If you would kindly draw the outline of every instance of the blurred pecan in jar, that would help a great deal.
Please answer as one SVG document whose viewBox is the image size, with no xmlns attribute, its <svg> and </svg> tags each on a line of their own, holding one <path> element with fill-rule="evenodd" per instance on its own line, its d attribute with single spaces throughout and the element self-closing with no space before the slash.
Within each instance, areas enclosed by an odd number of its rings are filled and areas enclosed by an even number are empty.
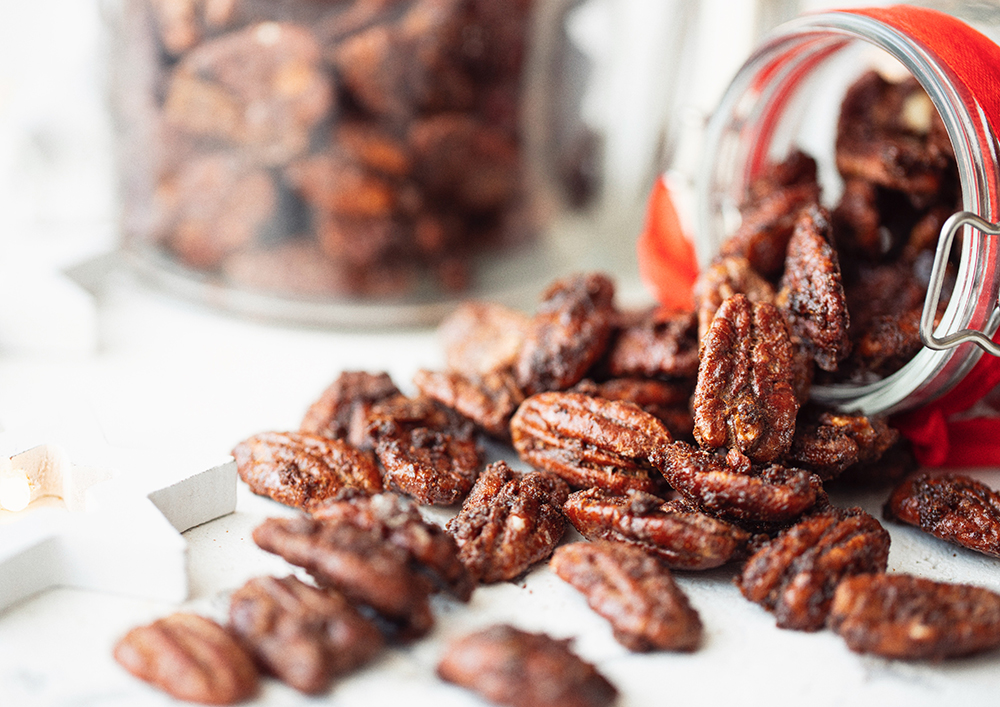
<svg viewBox="0 0 1000 707">
<path fill-rule="evenodd" d="M 566 524 L 561 508 L 570 491 L 563 481 L 550 474 L 538 472 L 518 473 L 501 461 L 488 466 L 476 483 L 458 514 L 447 523 L 446 530 L 458 543 L 460 559 L 479 581 L 489 583 L 511 580 L 522 574 L 534 564 L 548 557 L 565 532 Z"/>
<path fill-rule="evenodd" d="M 752 304 L 745 295 L 737 294 L 725 301 L 717 312 L 701 347 L 701 358 L 693 404 L 695 420 L 694 434 L 700 445 L 712 449 L 721 447 L 736 448 L 757 463 L 777 460 L 790 448 L 799 405 L 792 384 L 792 347 L 783 317 L 775 306 L 767 303 Z"/>
<path fill-rule="evenodd" d="M 698 615 L 674 580 L 669 570 L 656 559 L 637 547 L 605 541 L 572 543 L 557 549 L 549 564 L 557 575 L 583 593 L 592 609 L 610 621 L 617 641 L 632 651 L 666 650 L 694 651 L 701 642 L 702 624 Z"/>
<path fill-rule="evenodd" d="M 183 56 L 169 79 L 163 113 L 168 122 L 194 137 L 219 140 L 244 147 L 264 161 L 273 164 L 300 153 L 308 147 L 310 131 L 329 112 L 334 100 L 330 78 L 321 67 L 321 51 L 316 39 L 308 30 L 286 23 L 264 22 L 206 41 Z"/>
<path fill-rule="evenodd" d="M 569 640 L 557 640 L 545 634 L 528 632 L 506 625 L 493 625 L 449 642 L 437 666 L 437 673 L 442 679 L 473 691 L 493 703 L 515 707 L 610 707 L 616 700 L 617 690 L 592 666 L 569 649 Z"/>
<path fill-rule="evenodd" d="M 211 619 L 188 613 L 176 613 L 144 626 L 133 628 L 114 646 L 114 659 L 134 676 L 155 686 L 178 699 L 209 704 L 233 704 L 252 697 L 258 690 L 258 674 L 252 658 L 233 635 Z"/>
<path fill-rule="evenodd" d="M 301 432 L 268 432 L 252 436 L 237 445 L 233 451 L 240 477 L 256 494 L 268 496 L 285 505 L 302 508 L 332 496 L 345 487 L 357 488 L 369 493 L 382 491 L 382 479 L 377 465 L 370 454 L 359 451 L 342 440 Z"/>
<path fill-rule="evenodd" d="M 571 493 L 562 509 L 576 530 L 589 540 L 607 540 L 633 545 L 656 557 L 672 569 L 701 570 L 720 566 L 744 554 L 751 536 L 739 527 L 704 513 L 680 500 L 668 501 L 638 491 L 630 491 L 625 495 L 611 494 L 597 487 Z"/>
<path fill-rule="evenodd" d="M 304 693 L 315 694 L 327 689 L 334 677 L 360 666 L 375 656 L 383 646 L 383 639 L 377 627 L 363 616 L 339 593 L 329 589 L 319 589 L 292 576 L 282 578 L 260 577 L 250 580 L 233 594 L 230 601 L 230 625 L 235 634 L 250 648 L 258 662 L 284 682 Z"/>
<path fill-rule="evenodd" d="M 621 494 L 628 489 L 653 491 L 655 487 L 656 460 L 662 449 L 673 441 L 671 435 L 659 420 L 632 403 L 599 399 L 577 393 L 547 392 L 530 397 L 520 406 L 511 421 L 511 433 L 514 447 L 522 459 L 537 468 L 557 474 L 574 487 L 596 486 Z"/>
<path fill-rule="evenodd" d="M 968 476 L 953 474 L 937 476 L 918 474 L 898 485 L 884 506 L 885 517 L 915 526 L 945 541 L 1000 558 L 1000 494 L 984 484 Z"/>
<path fill-rule="evenodd" d="M 837 584 L 846 577 L 857 574 L 886 571 L 890 537 L 877 520 L 861 509 L 853 508 L 848 510 L 834 509 L 806 516 L 760 549 L 748 560 L 738 581 L 741 592 L 749 599 L 775 613 L 778 627 L 808 631 L 823 629 Z"/>
</svg>

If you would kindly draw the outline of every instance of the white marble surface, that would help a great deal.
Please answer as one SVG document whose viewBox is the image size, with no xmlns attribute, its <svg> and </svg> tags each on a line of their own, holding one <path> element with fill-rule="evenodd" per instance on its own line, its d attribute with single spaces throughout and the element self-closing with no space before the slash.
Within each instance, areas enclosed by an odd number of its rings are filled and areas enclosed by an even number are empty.
<svg viewBox="0 0 1000 707">
<path fill-rule="evenodd" d="M 200 470 L 225 460 L 233 444 L 257 431 L 294 428 L 308 405 L 343 368 L 387 369 L 404 389 L 418 366 L 440 366 L 442 357 L 432 330 L 385 334 L 335 333 L 260 326 L 172 301 L 132 287 L 127 281 L 112 285 L 99 301 L 102 344 L 92 356 L 49 359 L 0 354 L 0 444 L 30 444 L 42 439 L 66 446 L 82 462 L 113 460 L 128 474 L 151 474 L 172 464 Z M 373 665 L 337 683 L 329 694 L 310 699 L 269 680 L 254 705 L 395 705 L 405 698 L 412 705 L 476 707 L 481 701 L 434 678 L 434 665 L 448 637 L 497 620 L 576 639 L 575 647 L 621 689 L 621 707 L 671 703 L 770 705 L 923 705 L 992 703 L 1000 687 L 1000 652 L 938 664 L 892 662 L 853 654 L 830 632 L 808 634 L 777 629 L 770 615 L 741 598 L 728 570 L 678 574 L 707 628 L 703 648 L 692 655 L 632 655 L 615 643 L 605 622 L 590 611 L 577 593 L 542 566 L 518 582 L 478 589 L 467 606 L 440 597 L 434 601 L 437 627 L 429 637 L 410 646 L 389 649 Z M 69 589 L 50 590 L 0 614 L 0 705 L 67 707 L 78 705 L 165 705 L 172 700 L 127 675 L 111 658 L 112 644 L 129 628 L 182 608 L 224 618 L 228 594 L 254 575 L 290 573 L 290 566 L 254 547 L 249 533 L 266 516 L 290 512 L 240 485 L 236 513 L 187 531 L 192 596 L 181 604 Z M 939 579 L 971 582 L 1000 591 L 1000 561 L 946 545 L 908 528 L 888 525 L 893 537 L 889 568 Z M 859 504 L 877 514 L 884 494 L 861 494 L 834 499 L 841 504 Z M 982 478 L 1000 488 L 1000 473 L 982 472 Z M 433 510 L 430 517 L 442 523 L 449 511 Z"/>
</svg>

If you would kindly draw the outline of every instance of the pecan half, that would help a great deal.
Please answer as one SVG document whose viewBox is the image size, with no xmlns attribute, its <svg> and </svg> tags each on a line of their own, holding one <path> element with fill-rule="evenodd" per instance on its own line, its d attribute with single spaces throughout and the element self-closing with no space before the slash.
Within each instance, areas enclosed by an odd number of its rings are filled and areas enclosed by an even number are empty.
<svg viewBox="0 0 1000 707">
<path fill-rule="evenodd" d="M 590 664 L 585 662 L 569 649 L 569 640 L 557 640 L 544 634 L 527 632 L 507 625 L 494 625 L 450 642 L 437 666 L 437 674 L 444 680 L 472 690 L 493 703 L 515 707 L 610 707 L 617 697 L 617 690 Z"/>
<path fill-rule="evenodd" d="M 968 476 L 953 474 L 938 476 L 920 474 L 906 480 L 895 489 L 884 506 L 885 518 L 913 525 L 945 541 L 1000 558 L 1000 494 L 984 484 Z"/>
<path fill-rule="evenodd" d="M 817 476 L 805 471 L 773 464 L 763 468 L 752 468 L 744 457 L 737 466 L 730 462 L 737 456 L 731 453 L 727 458 L 694 448 L 682 442 L 675 442 L 664 449 L 662 472 L 668 483 L 684 497 L 707 512 L 732 520 L 782 523 L 796 519 L 824 498 L 821 481 Z"/>
<path fill-rule="evenodd" d="M 674 569 L 699 570 L 720 566 L 744 553 L 751 536 L 742 529 L 676 501 L 666 502 L 649 494 L 630 490 L 626 495 L 613 495 L 596 487 L 571 493 L 562 509 L 577 531 L 590 540 L 610 540 L 634 545 L 657 557 L 669 567 Z"/>
<path fill-rule="evenodd" d="M 566 522 L 561 510 L 570 490 L 558 477 L 538 472 L 518 473 L 501 461 L 488 466 L 479 479 L 458 514 L 446 524 L 446 531 L 453 536 L 459 548 L 459 557 L 473 575 L 480 581 L 487 583 L 509 580 L 519 576 L 534 564 L 548 557 L 565 532 Z"/>
<path fill-rule="evenodd" d="M 374 403 L 401 393 L 386 372 L 372 373 L 361 371 L 345 371 L 326 388 L 318 400 L 309 407 L 300 426 L 300 432 L 319 434 L 338 439 L 344 439 L 358 448 L 363 444 L 364 436 L 363 426 L 367 415 Z"/>
<path fill-rule="evenodd" d="M 695 374 L 698 367 L 698 343 L 695 316 L 689 312 L 667 312 L 657 308 L 647 311 L 637 322 L 628 324 L 616 334 L 602 365 L 612 377 L 634 376 L 657 377 L 689 377 Z"/>
<path fill-rule="evenodd" d="M 606 400 L 576 393 L 548 392 L 530 397 L 520 406 L 510 422 L 513 444 L 521 459 L 537 468 L 555 473 L 572 486 L 579 487 L 598 486 L 619 494 L 630 488 L 646 491 L 654 491 L 655 459 L 663 447 L 673 440 L 662 422 L 632 403 Z"/>
<path fill-rule="evenodd" d="M 880 416 L 867 416 L 809 410 L 800 416 L 791 448 L 785 459 L 786 463 L 814 472 L 825 480 L 833 478 L 855 464 L 867 464 L 877 461 L 890 448 L 897 443 L 900 437 L 898 430 L 889 427 L 885 418 Z"/>
<path fill-rule="evenodd" d="M 249 437 L 232 450 L 240 477 L 257 494 L 267 496 L 286 505 L 301 508 L 334 495 L 343 488 L 357 488 L 371 494 L 382 491 L 382 479 L 377 465 L 370 455 L 356 449 L 343 441 L 313 434 L 296 432 L 266 432 Z"/>
<path fill-rule="evenodd" d="M 476 583 L 458 555 L 458 548 L 453 538 L 438 526 L 423 519 L 416 505 L 408 499 L 392 493 L 377 494 L 368 496 L 354 492 L 346 492 L 310 508 L 310 516 L 328 523 L 348 523 L 406 551 L 414 565 L 429 575 L 436 585 L 446 589 L 461 601 L 468 601 Z"/>
<path fill-rule="evenodd" d="M 848 329 L 850 323 L 837 253 L 831 242 L 832 232 L 828 213 L 824 208 L 814 205 L 801 211 L 796 221 L 794 232 L 789 242 L 784 272 L 776 300 L 776 305 L 785 312 L 793 339 L 813 354 L 816 364 L 823 370 L 834 371 L 851 350 Z"/>
<path fill-rule="evenodd" d="M 877 520 L 861 509 L 853 508 L 848 510 L 834 509 L 807 516 L 762 547 L 748 560 L 738 581 L 739 588 L 746 598 L 775 613 L 778 627 L 815 632 L 823 627 L 837 585 L 845 576 L 884 571 L 887 563 L 890 540 L 889 535 Z"/>
<path fill-rule="evenodd" d="M 707 448 L 735 447 L 756 462 L 774 461 L 787 452 L 792 442 L 798 405 L 792 382 L 792 347 L 783 317 L 775 307 L 767 303 L 752 304 L 745 295 L 737 294 L 724 302 L 717 312 L 701 349 L 701 359 L 693 402 L 696 440 Z"/>
<path fill-rule="evenodd" d="M 443 345 L 447 368 L 471 378 L 512 369 L 530 332 L 531 318 L 519 311 L 497 304 L 481 302 L 467 302 L 459 305 L 439 326 L 438 333 Z"/>
<path fill-rule="evenodd" d="M 531 330 L 519 353 L 514 369 L 518 387 L 527 395 L 553 390 L 566 389 L 582 379 L 588 370 L 606 352 L 612 331 L 614 284 L 607 276 L 601 274 L 574 275 L 554 283 L 545 292 L 531 324 Z"/>
<path fill-rule="evenodd" d="M 419 369 L 412 380 L 422 395 L 435 400 L 469 419 L 491 436 L 503 440 L 509 440 L 509 420 L 524 398 L 510 374 L 501 372 L 488 374 L 478 378 L 470 378 L 461 373 L 450 371 L 440 372 Z"/>
<path fill-rule="evenodd" d="M 259 547 L 307 570 L 321 585 L 332 586 L 352 601 L 367 605 L 398 627 L 402 638 L 421 637 L 431 629 L 433 619 L 428 599 L 432 589 L 431 582 L 412 567 L 408 553 L 400 547 L 384 542 L 373 534 L 347 523 L 327 523 L 307 517 L 268 519 L 253 531 L 253 540 Z"/>
<path fill-rule="evenodd" d="M 211 619 L 188 613 L 176 613 L 149 624 L 131 629 L 116 645 L 113 652 L 115 660 L 134 676 L 157 687 L 177 699 L 208 704 L 232 704 L 254 696 L 258 687 L 258 674 L 252 658 L 229 632 Z"/>
<path fill-rule="evenodd" d="M 483 453 L 475 438 L 472 424 L 452 411 L 428 398 L 409 398 L 399 395 L 374 404 L 367 418 L 366 432 L 385 471 L 385 482 L 391 487 L 415 498 L 423 504 L 453 504 L 466 496 L 479 473 Z"/>
<path fill-rule="evenodd" d="M 775 291 L 771 284 L 753 269 L 749 261 L 743 257 L 728 256 L 719 259 L 700 273 L 692 289 L 692 294 L 698 318 L 698 337 L 699 341 L 704 339 L 719 307 L 729 298 L 737 294 L 744 294 L 753 303 L 763 302 L 774 303 Z"/>
<path fill-rule="evenodd" d="M 691 399 L 694 387 L 694 381 L 668 381 L 651 378 L 625 377 L 627 378 L 614 378 L 599 382 L 585 379 L 569 390 L 569 392 L 580 393 L 593 397 L 633 403 L 660 420 L 674 438 L 693 439 L 693 415 L 691 411 Z"/>
<path fill-rule="evenodd" d="M 315 694 L 328 688 L 334 677 L 360 666 L 375 656 L 383 645 L 382 635 L 373 623 L 362 617 L 343 595 L 328 589 L 318 589 L 292 576 L 281 578 L 261 577 L 250 580 L 232 595 L 230 606 L 230 627 L 252 651 L 257 661 L 278 678 L 301 692 Z"/>
<path fill-rule="evenodd" d="M 550 566 L 555 573 L 586 596 L 589 606 L 596 612 L 610 621 L 617 641 L 633 651 L 665 650 L 693 651 L 700 645 L 702 633 L 701 620 L 667 568 L 654 558 L 638 548 L 618 543 L 601 541 L 573 543 L 558 548 L 550 561 Z"/>
<path fill-rule="evenodd" d="M 850 649 L 860 653 L 871 653 L 888 658 L 938 660 L 985 651 L 1000 645 L 1000 595 L 984 588 L 969 585 L 938 582 L 903 574 L 861 574 L 846 579 L 838 585 L 829 614 L 828 626 L 844 639 Z"/>
</svg>

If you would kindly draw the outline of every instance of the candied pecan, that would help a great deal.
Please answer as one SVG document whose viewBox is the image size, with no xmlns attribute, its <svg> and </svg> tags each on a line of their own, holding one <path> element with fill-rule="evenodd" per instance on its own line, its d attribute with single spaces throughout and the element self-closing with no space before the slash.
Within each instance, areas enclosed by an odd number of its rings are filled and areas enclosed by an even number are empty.
<svg viewBox="0 0 1000 707">
<path fill-rule="evenodd" d="M 692 293 L 698 318 L 698 341 L 703 340 L 717 311 L 724 301 L 736 294 L 744 294 L 752 302 L 774 302 L 775 294 L 773 286 L 753 269 L 746 258 L 729 256 L 721 258 L 700 273 L 693 286 Z"/>
<path fill-rule="evenodd" d="M 625 495 L 613 495 L 596 487 L 571 493 L 563 507 L 563 511 L 576 530 L 590 540 L 608 540 L 634 545 L 656 556 L 672 569 L 701 570 L 720 566 L 744 553 L 751 536 L 743 529 L 699 511 L 679 501 L 666 501 L 642 492 L 630 491 Z"/>
<path fill-rule="evenodd" d="M 527 632 L 507 625 L 494 625 L 452 641 L 447 647 L 437 667 L 437 674 L 444 680 L 472 690 L 493 703 L 515 707 L 609 707 L 616 700 L 617 690 L 590 664 L 585 662 L 569 649 L 569 640 L 557 640 L 545 634 Z"/>
<path fill-rule="evenodd" d="M 861 331 L 855 340 L 852 353 L 847 362 L 846 371 L 854 376 L 879 377 L 891 374 L 911 359 L 922 347 L 919 331 L 923 307 L 921 305 L 910 310 L 876 317 L 871 320 L 867 328 Z"/>
<path fill-rule="evenodd" d="M 813 206 L 800 211 L 788 248 L 785 268 L 776 302 L 788 319 L 790 334 L 813 354 L 817 365 L 827 371 L 836 370 L 838 364 L 850 351 L 850 342 L 848 335 L 849 319 L 837 253 L 830 242 L 831 230 L 828 212 L 821 207 Z"/>
<path fill-rule="evenodd" d="M 333 495 L 342 488 L 353 487 L 372 493 L 382 491 L 382 481 L 378 467 L 370 455 L 356 449 L 343 441 L 313 434 L 297 432 L 265 432 L 253 436 L 239 443 L 232 451 L 240 477 L 256 494 L 268 496 L 285 505 L 302 508 Z"/>
<path fill-rule="evenodd" d="M 332 143 L 353 162 L 383 175 L 399 178 L 407 176 L 413 169 L 412 156 L 405 142 L 391 133 L 370 122 L 356 120 L 340 122 L 333 131 Z"/>
<path fill-rule="evenodd" d="M 359 614 L 343 595 L 330 589 L 318 589 L 292 576 L 282 578 L 260 577 L 250 580 L 232 595 L 230 606 L 230 628 L 251 649 L 257 662 L 284 682 L 304 693 L 318 693 L 328 688 L 334 677 L 360 666 L 375 656 L 382 647 L 383 639 L 377 627 Z"/>
<path fill-rule="evenodd" d="M 285 175 L 295 190 L 308 203 L 321 212 L 333 214 L 346 219 L 387 219 L 396 212 L 398 205 L 398 192 L 390 180 L 348 160 L 339 154 L 326 153 L 312 155 L 289 164 L 285 171 Z M 369 239 L 375 232 L 370 229 L 365 232 Z M 382 240 L 391 243 L 384 235 Z"/>
<path fill-rule="evenodd" d="M 876 462 L 861 462 L 849 467 L 833 480 L 832 484 L 844 487 L 881 488 L 898 484 L 904 478 L 918 470 L 919 464 L 914 454 L 911 443 L 901 435 L 896 443 L 887 449 Z"/>
<path fill-rule="evenodd" d="M 623 328 L 614 338 L 607 353 L 603 366 L 612 377 L 633 376 L 656 377 L 690 377 L 698 371 L 698 345 L 695 316 L 688 312 L 666 312 L 657 308 L 651 310 L 638 321 Z"/>
<path fill-rule="evenodd" d="M 788 243 L 793 233 L 797 213 L 801 208 L 817 202 L 819 194 L 818 184 L 806 182 L 780 188 L 741 207 L 742 220 L 739 227 L 720 247 L 719 255 L 723 257 L 734 256 L 746 258 L 754 270 L 766 278 L 775 277 L 782 272 Z"/>
<path fill-rule="evenodd" d="M 798 184 L 815 184 L 817 180 L 818 166 L 814 159 L 800 150 L 791 150 L 788 156 L 781 162 L 774 162 L 767 164 L 763 170 L 755 176 L 748 187 L 748 198 L 752 200 L 767 197 L 776 190 Z"/>
<path fill-rule="evenodd" d="M 835 150 L 837 168 L 843 176 L 863 179 L 889 188 L 916 195 L 933 195 L 940 190 L 944 170 L 949 166 L 949 160 L 928 137 L 931 126 L 930 117 L 934 109 L 919 83 L 912 78 L 899 82 L 890 82 L 873 70 L 865 74 L 848 89 L 841 106 Z M 918 114 L 926 114 L 926 119 L 912 120 Z"/>
<path fill-rule="evenodd" d="M 329 54 L 329 58 L 350 97 L 369 112 L 394 119 L 408 119 L 414 112 L 414 97 L 407 83 L 407 63 L 410 59 L 409 52 L 402 51 L 401 37 L 397 27 L 384 23 L 369 27 L 352 35 L 337 43 Z"/>
<path fill-rule="evenodd" d="M 663 449 L 661 470 L 668 483 L 683 496 L 707 512 L 732 520 L 780 523 L 794 520 L 823 498 L 821 481 L 816 475 L 799 469 L 789 468 L 773 464 L 764 468 L 750 468 L 749 460 L 744 457 L 739 466 L 732 465 L 732 452 L 727 458 L 694 448 L 684 442 L 674 442 Z"/>
<path fill-rule="evenodd" d="M 520 312 L 498 304 L 478 302 L 465 302 L 457 307 L 439 326 L 438 333 L 443 345 L 447 368 L 470 377 L 486 376 L 512 368 L 529 333 L 532 319 Z"/>
<path fill-rule="evenodd" d="M 901 483 L 892 493 L 884 507 L 885 517 L 915 526 L 943 540 L 993 556 L 1000 557 L 1000 494 L 984 484 L 968 476 L 956 474 L 936 476 L 919 474 Z"/>
<path fill-rule="evenodd" d="M 805 414 L 800 413 L 800 419 L 796 429 L 792 447 L 784 460 L 792 465 L 814 472 L 825 480 L 835 477 L 854 464 L 876 462 L 885 451 L 897 443 L 900 437 L 899 432 L 890 427 L 883 416 L 868 416 L 808 410 Z"/>
<path fill-rule="evenodd" d="M 673 440 L 662 422 L 632 403 L 606 400 L 576 393 L 548 392 L 533 396 L 524 401 L 510 421 L 513 444 L 521 459 L 539 469 L 553 472 L 575 487 L 598 486 L 614 492 L 622 492 L 630 488 L 647 491 L 654 490 L 654 458 L 662 447 Z"/>
<path fill-rule="evenodd" d="M 718 311 L 702 345 L 698 379 L 693 401 L 696 438 L 701 445 L 709 448 L 730 447 L 738 449 L 756 462 L 773 461 L 785 453 L 791 445 L 798 405 L 792 383 L 792 349 L 785 323 L 778 309 L 767 303 L 752 304 L 745 295 L 738 294 L 725 301 Z"/>
<path fill-rule="evenodd" d="M 846 579 L 838 585 L 829 614 L 828 625 L 843 638 L 851 650 L 896 659 L 938 660 L 985 651 L 1000 645 L 1000 595 L 981 587 L 935 581 L 904 574 L 861 574 Z"/>
<path fill-rule="evenodd" d="M 114 647 L 114 659 L 134 676 L 159 688 L 177 699 L 208 704 L 233 704 L 253 696 L 258 689 L 258 674 L 252 659 L 236 639 L 224 628 L 210 619 L 189 613 L 176 613 L 149 624 L 131 629 Z"/>
<path fill-rule="evenodd" d="M 838 251 L 842 255 L 860 256 L 871 261 L 877 261 L 887 254 L 894 244 L 889 229 L 882 226 L 882 218 L 877 205 L 878 188 L 873 184 L 863 179 L 847 179 L 840 201 L 831 215 L 832 230 Z"/>
<path fill-rule="evenodd" d="M 693 393 L 694 381 L 668 381 L 646 378 L 615 378 L 598 383 L 586 378 L 568 391 L 594 397 L 633 403 L 660 420 L 674 438 L 692 438 L 693 428 L 693 415 L 691 411 L 691 397 Z"/>
<path fill-rule="evenodd" d="M 263 22 L 206 41 L 184 55 L 171 76 L 165 93 L 164 116 L 168 122 L 193 135 L 219 139 L 246 146 L 261 159 L 273 164 L 293 157 L 308 147 L 311 129 L 330 112 L 334 101 L 330 77 L 323 71 L 319 44 L 308 29 L 287 23 Z"/>
<path fill-rule="evenodd" d="M 459 372 L 436 372 L 421 369 L 415 374 L 413 382 L 421 394 L 451 408 L 474 422 L 489 435 L 502 440 L 508 440 L 510 419 L 524 398 L 510 374 L 497 372 L 478 378 L 470 378 Z"/>
<path fill-rule="evenodd" d="M 334 587 L 352 601 L 369 606 L 396 626 L 404 638 L 419 637 L 428 632 L 434 622 L 428 600 L 433 587 L 430 581 L 410 566 L 410 557 L 406 550 L 382 540 L 372 533 L 347 523 L 329 523 L 306 517 L 268 519 L 252 532 L 256 544 L 266 551 L 279 555 L 292 564 L 305 568 L 322 585 Z"/>
<path fill-rule="evenodd" d="M 701 642 L 702 624 L 697 612 L 691 607 L 685 594 L 677 585 L 668 569 L 652 556 L 637 547 L 611 542 L 575 542 L 556 549 L 549 566 L 561 578 L 572 585 L 587 597 L 588 605 L 611 623 L 616 640 L 632 651 L 667 650 L 694 651 Z"/>
<path fill-rule="evenodd" d="M 520 575 L 535 563 L 548 557 L 565 532 L 566 521 L 561 509 L 569 493 L 567 485 L 557 477 L 541 472 L 520 473 L 513 471 L 503 460 L 489 465 L 477 481 L 458 514 L 447 523 L 446 528 L 458 545 L 460 559 L 479 581 L 489 583 L 510 580 Z"/>
<path fill-rule="evenodd" d="M 376 494 L 368 496 L 352 490 L 346 490 L 336 496 L 308 509 L 312 517 L 325 522 L 348 523 L 372 533 L 381 539 L 405 550 L 413 563 L 432 578 L 436 585 L 445 588 L 462 601 L 468 601 L 476 583 L 458 556 L 458 548 L 453 538 L 439 527 L 424 520 L 413 501 L 391 493 Z"/>
<path fill-rule="evenodd" d="M 193 268 L 214 269 L 220 266 L 226 257 L 250 247 L 264 235 L 271 224 L 277 202 L 276 188 L 271 178 L 265 170 L 245 164 L 244 160 L 225 154 L 210 154 L 192 159 L 161 179 L 156 192 L 157 238 L 174 253 L 181 263 Z"/>
<path fill-rule="evenodd" d="M 925 284 L 918 280 L 911 264 L 899 261 L 892 261 L 875 265 L 860 264 L 852 275 L 849 283 L 845 283 L 845 294 L 850 315 L 852 338 L 857 339 L 858 333 L 866 330 L 877 317 L 908 311 L 922 306 L 926 288 Z"/>
<path fill-rule="evenodd" d="M 374 404 L 367 417 L 366 434 L 385 470 L 385 480 L 388 485 L 426 504 L 452 504 L 464 498 L 474 484 L 482 462 L 482 450 L 475 439 L 472 424 L 429 398 L 409 398 L 399 395 Z"/>
<path fill-rule="evenodd" d="M 781 533 L 749 558 L 738 581 L 739 588 L 746 598 L 775 613 L 778 627 L 815 632 L 824 626 L 836 586 L 844 577 L 856 574 L 884 571 L 887 563 L 890 539 L 889 535 L 876 519 L 859 508 L 845 510 L 833 508 L 823 512 L 809 515 Z"/>
<path fill-rule="evenodd" d="M 332 438 L 345 440 L 355 446 L 361 446 L 364 441 L 363 425 L 373 404 L 379 401 L 401 393 L 386 372 L 372 373 L 361 371 L 344 371 L 324 391 L 318 400 L 309 407 L 300 426 L 300 432 L 325 435 Z"/>
<path fill-rule="evenodd" d="M 588 370 L 604 353 L 610 340 L 613 309 L 614 285 L 607 276 L 600 274 L 588 274 L 571 276 L 557 281 L 548 288 L 532 321 L 531 330 L 522 347 L 515 365 L 515 375 L 518 385 L 526 395 L 552 390 L 566 389 L 582 379 Z"/>
<path fill-rule="evenodd" d="M 345 268 L 370 269 L 377 266 L 392 263 L 404 253 L 412 237 L 408 227 L 391 213 L 376 214 L 381 199 L 376 191 L 357 195 L 358 201 L 349 201 L 354 197 L 335 193 L 339 190 L 352 190 L 352 183 L 349 178 L 340 183 L 332 185 L 326 195 L 338 200 L 344 198 L 353 205 L 347 208 L 362 210 L 372 208 L 373 214 L 347 214 L 327 210 L 323 204 L 313 210 L 313 222 L 316 240 L 324 256 Z M 389 186 L 370 183 L 377 188 Z M 351 278 L 363 281 L 364 272 L 361 277 Z M 387 191 L 382 196 L 391 199 Z M 363 202 L 367 197 L 372 197 L 371 201 Z"/>
</svg>

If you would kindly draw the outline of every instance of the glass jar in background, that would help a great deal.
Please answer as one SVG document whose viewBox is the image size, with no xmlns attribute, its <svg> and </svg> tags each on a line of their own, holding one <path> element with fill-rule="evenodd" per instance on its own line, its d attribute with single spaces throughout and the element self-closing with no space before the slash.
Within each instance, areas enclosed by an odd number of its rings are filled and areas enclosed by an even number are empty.
<svg viewBox="0 0 1000 707">
<path fill-rule="evenodd" d="M 707 263 L 740 222 L 740 208 L 751 182 L 767 165 L 777 163 L 797 149 L 816 158 L 823 201 L 832 208 L 844 193 L 845 181 L 836 166 L 833 153 L 838 117 L 844 96 L 861 75 L 874 68 L 885 75 L 914 77 L 929 99 L 925 114 L 919 101 L 914 103 L 914 121 L 931 125 L 931 111 L 936 111 L 951 147 L 960 185 L 960 208 L 996 224 L 1000 211 L 1000 166 L 994 121 L 1000 116 L 990 116 L 954 65 L 956 48 L 945 46 L 958 35 L 950 30 L 927 41 L 877 16 L 856 12 L 831 12 L 804 16 L 779 28 L 751 55 L 731 83 L 708 127 L 701 171 L 698 182 L 697 245 L 700 260 Z M 980 348 L 967 344 L 938 350 L 924 347 L 896 371 L 875 380 L 814 385 L 811 394 L 822 403 L 865 413 L 896 412 L 924 406 L 957 386 L 982 356 Z M 925 277 L 942 268 L 950 256 L 955 267 L 951 294 L 935 328 L 938 336 L 971 330 L 992 338 L 1000 323 L 1000 249 L 995 238 L 968 227 L 953 254 L 946 246 Z M 1000 9 L 980 3 L 933 3 L 956 14 L 996 41 L 1000 24 Z M 924 16 L 913 20 L 919 27 L 934 19 Z M 961 51 L 974 52 L 977 45 L 968 42 Z"/>
<path fill-rule="evenodd" d="M 118 140 L 123 251 L 142 278 L 154 280 L 176 292 L 235 311 L 292 322 L 368 326 L 429 323 L 439 318 L 459 297 L 486 297 L 509 302 L 535 295 L 542 284 L 569 267 L 544 235 L 546 225 L 528 197 L 520 110 L 534 17 L 530 0 L 119 0 L 114 7 L 113 104 Z"/>
</svg>

